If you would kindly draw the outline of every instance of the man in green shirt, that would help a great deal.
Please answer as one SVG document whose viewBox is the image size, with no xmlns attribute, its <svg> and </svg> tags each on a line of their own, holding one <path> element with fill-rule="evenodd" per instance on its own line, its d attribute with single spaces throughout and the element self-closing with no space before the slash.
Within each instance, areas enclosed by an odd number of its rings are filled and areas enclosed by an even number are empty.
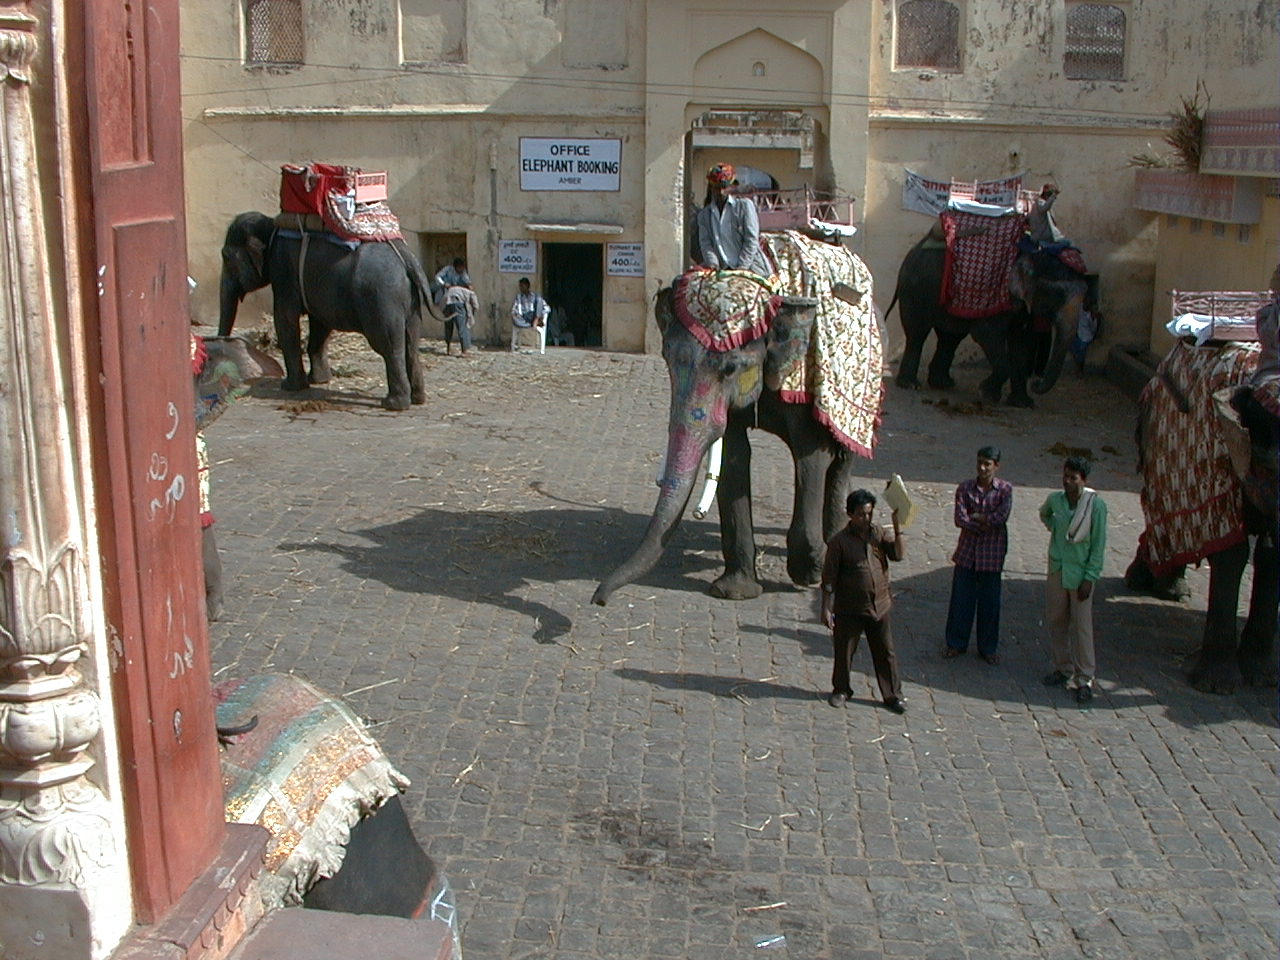
<svg viewBox="0 0 1280 960">
<path fill-rule="evenodd" d="M 1090 469 L 1088 459 L 1072 456 L 1063 463 L 1062 491 L 1050 494 L 1040 509 L 1040 518 L 1051 533 L 1046 591 L 1046 622 L 1050 636 L 1050 648 L 1054 670 L 1044 678 L 1045 685 L 1074 687 L 1077 703 L 1087 703 L 1092 699 L 1095 662 L 1092 617 L 1093 588 L 1102 571 L 1106 534 L 1107 506 L 1095 491 L 1085 485 Z"/>
</svg>

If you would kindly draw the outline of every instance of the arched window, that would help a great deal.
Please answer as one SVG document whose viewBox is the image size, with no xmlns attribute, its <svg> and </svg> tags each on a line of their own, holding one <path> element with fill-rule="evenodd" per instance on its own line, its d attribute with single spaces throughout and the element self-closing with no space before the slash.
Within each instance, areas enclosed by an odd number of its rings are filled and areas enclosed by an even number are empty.
<svg viewBox="0 0 1280 960">
<path fill-rule="evenodd" d="M 301 0 L 246 0 L 246 62 L 252 63 L 299 64 L 303 62 L 303 21 Z"/>
<path fill-rule="evenodd" d="M 956 4 L 942 0 L 902 0 L 897 7 L 895 54 L 895 67 L 922 67 L 957 73 L 961 68 L 960 27 L 960 11 Z"/>
<path fill-rule="evenodd" d="M 1068 79 L 1119 80 L 1124 78 L 1126 16 L 1121 8 L 1112 4 L 1080 3 L 1068 7 L 1066 19 L 1066 39 L 1063 69 Z"/>
</svg>

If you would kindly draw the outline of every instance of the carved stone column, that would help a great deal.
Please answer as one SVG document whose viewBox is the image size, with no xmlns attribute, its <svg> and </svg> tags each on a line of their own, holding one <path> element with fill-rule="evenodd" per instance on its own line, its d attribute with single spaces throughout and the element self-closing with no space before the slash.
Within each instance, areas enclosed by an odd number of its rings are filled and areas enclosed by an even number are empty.
<svg viewBox="0 0 1280 960">
<path fill-rule="evenodd" d="M 72 401 L 77 364 L 72 358 L 68 297 L 55 294 L 49 256 L 69 257 L 60 223 L 44 223 L 42 197 L 63 196 L 57 158 L 37 157 L 36 144 L 58 144 L 56 115 L 33 115 L 32 78 L 40 34 L 36 18 L 12 6 L 0 9 L 0 552 L 0 954 L 8 958 L 101 957 L 112 951 L 133 919 L 121 804 L 101 788 L 118 782 L 109 770 L 94 770 L 96 751 L 114 761 L 114 728 L 103 732 L 106 664 L 95 664 L 90 654 L 106 647 L 94 634 L 102 623 L 87 550 L 95 544 L 86 524 L 86 484 L 79 471 L 80 430 Z M 57 53 L 50 51 L 38 63 L 51 74 L 45 90 L 56 88 Z M 54 96 L 37 101 L 52 113 Z"/>
</svg>

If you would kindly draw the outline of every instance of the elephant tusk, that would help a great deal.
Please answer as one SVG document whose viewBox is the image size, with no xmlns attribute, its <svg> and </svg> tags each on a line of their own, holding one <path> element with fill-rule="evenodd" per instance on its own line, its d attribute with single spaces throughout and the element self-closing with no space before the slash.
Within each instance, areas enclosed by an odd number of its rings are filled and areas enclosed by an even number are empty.
<svg viewBox="0 0 1280 960">
<path fill-rule="evenodd" d="M 700 520 L 705 517 L 716 495 L 721 467 L 723 438 L 716 440 L 710 447 L 706 481 L 701 497 L 693 512 L 693 517 Z"/>
</svg>

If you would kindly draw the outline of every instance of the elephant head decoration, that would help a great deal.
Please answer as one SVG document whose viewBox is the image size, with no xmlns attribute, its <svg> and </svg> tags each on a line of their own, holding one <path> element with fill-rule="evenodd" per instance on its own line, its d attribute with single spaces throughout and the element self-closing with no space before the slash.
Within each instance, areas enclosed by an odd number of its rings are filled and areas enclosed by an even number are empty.
<svg viewBox="0 0 1280 960">
<path fill-rule="evenodd" d="M 881 337 L 870 295 L 870 274 L 857 258 L 839 246 L 808 250 L 803 256 L 833 259 L 843 266 L 859 304 L 853 308 L 832 296 L 830 286 L 815 290 L 814 277 L 830 277 L 830 270 L 806 270 L 806 280 L 784 289 L 823 296 L 774 296 L 760 277 L 735 271 L 692 271 L 658 293 L 655 309 L 671 384 L 667 453 L 657 503 L 639 548 L 599 585 L 592 600 L 603 605 L 618 587 L 642 577 L 654 566 L 683 515 L 709 447 L 723 437 L 723 460 L 717 497 L 725 571 L 711 584 L 711 594 L 730 599 L 748 599 L 761 594 L 752 524 L 749 427 L 755 426 L 780 436 L 791 451 L 796 477 L 793 514 L 787 536 L 787 571 L 793 582 L 806 586 L 819 582 L 824 545 L 844 522 L 844 502 L 859 455 L 872 455 L 881 399 Z M 837 393 L 859 398 L 859 413 L 837 410 L 830 397 Z"/>
</svg>

